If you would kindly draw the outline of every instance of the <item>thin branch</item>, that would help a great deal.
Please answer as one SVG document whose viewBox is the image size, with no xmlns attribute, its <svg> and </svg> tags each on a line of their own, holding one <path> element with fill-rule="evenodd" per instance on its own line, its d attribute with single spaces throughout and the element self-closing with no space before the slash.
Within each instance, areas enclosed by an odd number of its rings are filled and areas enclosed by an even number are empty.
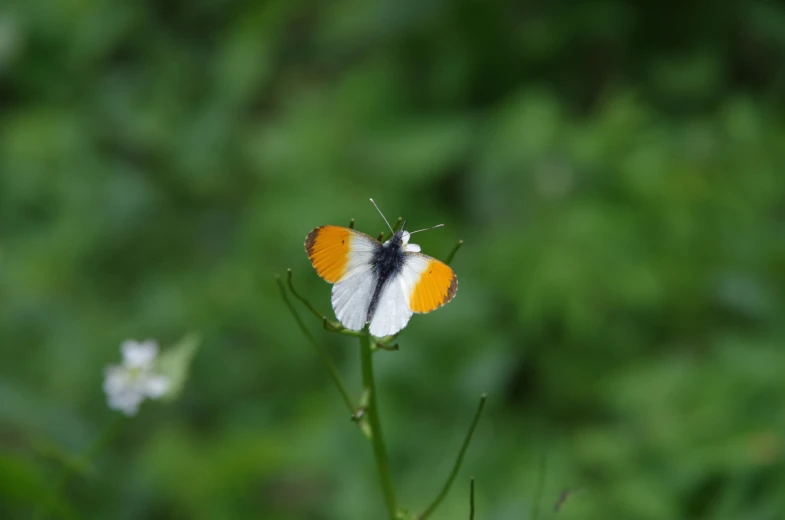
<svg viewBox="0 0 785 520">
<path fill-rule="evenodd" d="M 323 320 L 323 327 L 326 331 L 355 337 L 359 337 L 362 333 L 359 331 L 354 331 L 343 327 L 340 323 L 329 320 L 324 316 Z"/>
<path fill-rule="evenodd" d="M 358 337 L 363 333 L 360 331 L 355 331 L 346 328 L 337 321 L 329 320 L 326 316 L 322 316 L 322 321 L 323 329 L 329 332 L 341 334 L 354 337 Z"/>
<path fill-rule="evenodd" d="M 287 268 L 287 284 L 292 294 L 305 305 L 316 316 L 321 320 L 326 318 L 326 316 L 317 310 L 314 305 L 310 303 L 307 299 L 299 294 L 294 287 L 292 280 L 292 272 L 291 268 Z"/>
<path fill-rule="evenodd" d="M 377 237 L 377 241 L 381 242 L 383 239 L 385 235 L 385 233 L 381 231 Z"/>
<path fill-rule="evenodd" d="M 380 481 L 390 520 L 395 520 L 397 513 L 397 506 L 387 452 L 382 432 L 372 363 L 373 359 L 371 347 L 372 340 L 366 329 L 360 339 L 362 376 L 364 391 L 367 395 L 368 401 L 365 412 L 371 432 L 371 441 Z"/>
<path fill-rule="evenodd" d="M 330 375 L 344 402 L 352 415 L 354 415 L 356 409 L 342 380 L 339 372 L 333 361 L 316 340 L 313 335 L 309 332 L 301 318 L 296 311 L 287 296 L 285 288 L 280 276 L 276 275 L 275 279 L 285 304 L 294 318 L 298 326 L 314 348 L 317 354 Z"/>
<path fill-rule="evenodd" d="M 395 340 L 400 333 L 400 332 L 398 333 L 380 338 L 376 338 L 375 341 L 378 343 L 382 343 L 386 345 L 390 344 L 393 340 Z"/>
<path fill-rule="evenodd" d="M 383 350 L 392 351 L 398 351 L 400 346 L 396 343 L 391 345 L 386 343 L 374 340 L 372 343 L 372 349 L 375 350 L 379 349 Z"/>
<path fill-rule="evenodd" d="M 328 331 L 356 337 L 361 334 L 357 331 L 352 331 L 344 327 L 338 322 L 330 320 L 311 304 L 309 300 L 299 294 L 294 287 L 292 280 L 292 270 L 287 268 L 287 284 L 293 295 L 305 305 L 316 316 L 323 322 L 323 328 Z"/>
<path fill-rule="evenodd" d="M 333 332 L 338 332 L 342 330 L 337 327 L 325 316 L 326 317 L 322 317 L 322 320 L 323 328 L 328 331 Z"/>
<path fill-rule="evenodd" d="M 463 240 L 459 240 L 451 251 L 447 257 L 445 261 L 445 264 L 449 265 L 452 261 L 454 257 L 458 250 L 462 246 L 464 242 Z"/>
<path fill-rule="evenodd" d="M 481 398 L 471 424 L 458 455 L 452 471 L 449 476 L 441 492 L 429 507 L 419 516 L 419 520 L 424 520 L 434 512 L 447 495 L 453 482 L 455 479 L 462 463 L 463 458 L 469 445 L 475 429 L 478 423 L 487 398 L 487 394 L 482 394 Z"/>
<path fill-rule="evenodd" d="M 475 512 L 475 480 L 473 475 L 470 480 L 470 520 L 474 520 Z"/>
</svg>

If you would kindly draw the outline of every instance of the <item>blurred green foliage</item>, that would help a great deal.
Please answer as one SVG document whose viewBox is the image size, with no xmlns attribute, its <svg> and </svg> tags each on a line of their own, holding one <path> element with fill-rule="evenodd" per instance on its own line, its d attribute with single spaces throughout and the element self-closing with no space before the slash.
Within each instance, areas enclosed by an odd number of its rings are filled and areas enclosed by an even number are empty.
<svg viewBox="0 0 785 520">
<path fill-rule="evenodd" d="M 535 501 L 540 457 L 548 460 L 540 519 L 776 519 L 785 514 L 785 323 L 785 7 L 775 1 L 662 3 L 438 0 L 397 2 L 13 0 L 0 6 L 0 518 L 26 518 L 50 493 L 62 464 L 43 445 L 79 454 L 113 418 L 101 392 L 103 366 L 118 361 L 121 340 L 155 338 L 168 345 L 193 330 L 203 339 L 181 398 L 173 404 L 147 403 L 96 462 L 95 472 L 73 477 L 53 511 L 61 518 L 151 518 L 376 519 L 384 514 L 369 447 L 349 420 L 337 393 L 281 302 L 272 277 L 292 266 L 298 287 L 329 315 L 329 287 L 313 273 L 301 245 L 310 228 L 357 219 L 357 228 L 374 235 L 385 228 L 367 198 L 373 195 L 390 219 L 402 215 L 415 228 L 446 222 L 447 227 L 419 236 L 424 252 L 443 258 L 459 237 L 466 241 L 453 263 L 462 285 L 455 301 L 432 315 L 415 317 L 400 338 L 401 351 L 376 353 L 381 411 L 400 501 L 418 511 L 434 497 L 446 477 L 480 392 L 489 392 L 489 402 L 457 485 L 434 519 L 468 518 L 468 475 L 477 477 L 477 519 L 526 520 Z M 359 394 L 359 362 L 356 342 L 324 334 L 310 322 Z M 564 490 L 570 492 L 556 514 L 553 507 Z"/>
</svg>

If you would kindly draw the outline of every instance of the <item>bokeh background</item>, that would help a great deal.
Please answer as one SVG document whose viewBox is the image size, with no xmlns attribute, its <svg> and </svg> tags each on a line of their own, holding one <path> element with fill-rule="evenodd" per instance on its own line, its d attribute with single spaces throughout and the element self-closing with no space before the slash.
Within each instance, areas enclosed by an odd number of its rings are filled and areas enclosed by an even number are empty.
<svg viewBox="0 0 785 520">
<path fill-rule="evenodd" d="M 84 450 L 118 413 L 107 409 L 101 387 L 104 366 L 118 361 L 121 340 L 153 338 L 168 346 L 192 331 L 203 339 L 183 395 L 173 404 L 147 403 L 96 459 L 94 469 L 69 481 L 52 516 L 61 518 L 339 520 L 384 518 L 370 447 L 349 420 L 338 395 L 280 298 L 272 277 L 291 267 L 300 290 L 328 314 L 330 287 L 315 275 L 303 251 L 303 238 L 312 227 L 357 219 L 357 228 L 375 236 L 385 226 L 367 199 L 373 196 L 390 219 L 404 216 L 412 229 L 444 222 L 447 227 L 418 236 L 423 251 L 443 259 L 458 239 L 466 240 L 453 263 L 461 284 L 455 302 L 428 316 L 415 316 L 400 338 L 401 350 L 375 357 L 383 418 L 400 503 L 419 511 L 436 495 L 453 461 L 481 392 L 489 392 L 488 405 L 456 485 L 434 519 L 468 519 L 468 477 L 477 477 L 477 519 L 526 520 L 541 496 L 539 519 L 776 519 L 785 516 L 785 321 L 785 6 L 773 1 L 665 3 L 600 0 L 574 2 L 401 0 L 396 2 L 15 0 L 0 5 L 0 517 L 27 518 L 50 493 L 60 469 L 53 445 L 72 455 Z M 360 397 L 358 347 L 351 338 L 324 334 L 303 308 L 302 314 Z"/>
</svg>

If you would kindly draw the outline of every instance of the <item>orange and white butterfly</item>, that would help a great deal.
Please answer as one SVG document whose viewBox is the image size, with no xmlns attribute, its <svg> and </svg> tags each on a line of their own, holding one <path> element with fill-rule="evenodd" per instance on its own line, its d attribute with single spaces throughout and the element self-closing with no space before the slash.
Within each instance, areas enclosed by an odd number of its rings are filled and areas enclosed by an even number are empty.
<svg viewBox="0 0 785 520">
<path fill-rule="evenodd" d="M 351 228 L 330 225 L 315 228 L 306 236 L 305 249 L 319 276 L 334 285 L 332 291 L 332 306 L 339 321 L 347 329 L 359 331 L 368 323 L 370 333 L 377 337 L 389 336 L 398 332 L 405 327 L 413 314 L 430 312 L 449 302 L 455 295 L 458 287 L 458 280 L 450 267 L 440 261 L 421 253 L 418 245 L 409 243 L 410 235 L 419 231 L 411 232 L 404 231 L 405 221 L 403 227 L 384 243 Z"/>
</svg>

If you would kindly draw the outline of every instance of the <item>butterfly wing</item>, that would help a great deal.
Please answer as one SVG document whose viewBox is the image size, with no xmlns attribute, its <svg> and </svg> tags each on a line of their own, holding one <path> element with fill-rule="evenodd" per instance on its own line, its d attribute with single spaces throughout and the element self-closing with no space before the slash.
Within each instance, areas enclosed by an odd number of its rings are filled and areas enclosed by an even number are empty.
<svg viewBox="0 0 785 520">
<path fill-rule="evenodd" d="M 311 231 L 306 237 L 305 246 L 306 251 L 318 275 L 330 283 L 335 283 L 370 268 L 374 251 L 381 246 L 379 242 L 367 235 L 349 228 L 338 226 L 322 226 Z"/>
<path fill-rule="evenodd" d="M 405 327 L 412 315 L 409 305 L 409 292 L 405 277 L 399 274 L 388 281 L 380 293 L 379 302 L 372 317 L 369 330 L 371 334 L 377 337 L 382 337 L 395 334 Z"/>
<path fill-rule="evenodd" d="M 367 235 L 349 228 L 338 226 L 322 226 L 311 231 L 306 238 L 305 247 L 307 254 L 318 274 L 327 281 L 334 284 L 332 291 L 332 303 L 336 316 L 343 326 L 351 330 L 361 330 L 367 321 L 367 314 L 374 287 L 374 276 L 371 263 L 374 253 L 381 245 L 378 241 Z"/>
<path fill-rule="evenodd" d="M 332 291 L 332 304 L 336 317 L 345 328 L 356 331 L 361 330 L 367 322 L 368 310 L 375 286 L 376 278 L 370 268 L 342 280 L 334 285 Z"/>
<path fill-rule="evenodd" d="M 458 285 L 457 278 L 450 267 L 440 261 L 421 253 L 407 252 L 401 272 L 388 282 L 382 291 L 378 305 L 370 323 L 370 331 L 372 335 L 379 337 L 395 334 L 406 326 L 413 313 L 426 313 L 434 310 L 450 301 L 455 295 Z"/>
<path fill-rule="evenodd" d="M 407 252 L 403 270 L 403 275 L 408 293 L 409 308 L 415 313 L 425 313 L 430 312 L 449 302 L 456 294 L 458 287 L 457 277 L 449 266 L 438 260 L 420 253 Z"/>
</svg>

